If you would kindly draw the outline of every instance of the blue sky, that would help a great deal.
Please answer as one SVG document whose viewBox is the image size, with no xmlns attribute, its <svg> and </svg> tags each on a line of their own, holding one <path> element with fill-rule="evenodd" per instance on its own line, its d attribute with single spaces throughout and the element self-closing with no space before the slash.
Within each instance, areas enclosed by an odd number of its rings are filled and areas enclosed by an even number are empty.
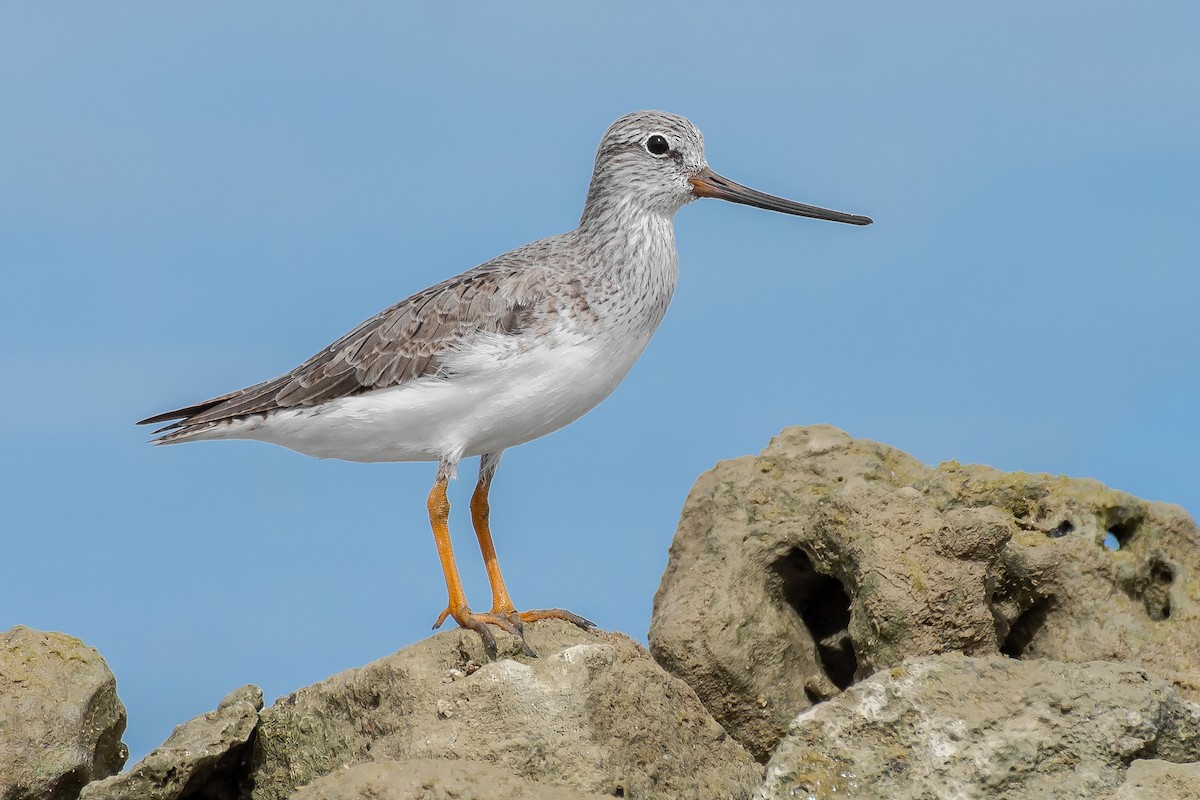
<svg viewBox="0 0 1200 800">
<path fill-rule="evenodd" d="M 18 623 L 70 632 L 101 649 L 132 717 L 126 738 L 136 758 L 241 683 L 262 684 L 269 699 L 424 638 L 446 597 L 423 507 L 433 466 L 324 463 L 255 442 L 152 448 L 132 421 L 284 372 L 386 304 L 527 241 L 574 227 L 602 130 L 625 111 L 657 107 L 690 116 L 704 132 L 713 169 L 757 189 L 876 218 L 866 229 L 776 215 L 710 200 L 688 206 L 676 218 L 682 280 L 665 322 L 640 363 L 608 402 L 569 429 L 506 453 L 491 500 L 497 544 L 513 598 L 522 607 L 564 606 L 642 639 L 679 512 L 694 477 L 721 459 L 758 451 L 785 425 L 825 422 L 904 449 L 930 464 L 948 459 L 1080 476 L 1199 512 L 1197 396 L 1200 392 L 1200 236 L 1200 58 L 1194 40 L 1200 17 L 1193 4 L 1041 3 L 606 4 L 602 13 L 571 4 L 404 9 L 394 3 L 145 4 L 9 5 L 0 14 L 0 358 L 3 362 L 0 630 Z M 460 566 L 474 606 L 487 606 L 487 585 L 465 514 L 473 463 L 451 493 Z"/>
</svg>

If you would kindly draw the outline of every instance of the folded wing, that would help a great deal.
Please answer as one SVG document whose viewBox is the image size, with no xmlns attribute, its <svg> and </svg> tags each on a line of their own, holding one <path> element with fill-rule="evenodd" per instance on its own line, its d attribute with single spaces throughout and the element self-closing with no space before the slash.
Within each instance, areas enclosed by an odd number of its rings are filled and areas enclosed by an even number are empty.
<svg viewBox="0 0 1200 800">
<path fill-rule="evenodd" d="M 290 372 L 255 385 L 193 405 L 146 418 L 137 424 L 172 423 L 154 433 L 162 435 L 156 441 L 166 443 L 227 421 L 289 408 L 315 406 L 337 398 L 398 385 L 423 377 L 440 375 L 443 356 L 479 333 L 518 335 L 547 311 L 547 294 L 531 270 L 511 270 L 493 262 L 424 290 L 380 312 Z"/>
</svg>

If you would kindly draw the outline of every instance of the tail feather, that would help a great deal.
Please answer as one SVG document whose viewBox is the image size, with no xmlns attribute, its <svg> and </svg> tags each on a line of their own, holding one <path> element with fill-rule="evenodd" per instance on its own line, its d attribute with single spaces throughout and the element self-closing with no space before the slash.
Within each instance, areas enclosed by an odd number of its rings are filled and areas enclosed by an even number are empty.
<svg viewBox="0 0 1200 800">
<path fill-rule="evenodd" d="M 205 401 L 198 404 L 158 414 L 138 421 L 134 424 L 140 425 L 155 424 L 177 420 L 181 421 L 166 426 L 170 428 L 185 424 L 186 419 L 209 410 L 231 398 L 235 393 Z M 156 434 L 166 428 L 154 431 Z"/>
<path fill-rule="evenodd" d="M 138 421 L 137 425 L 157 424 L 165 422 L 170 423 L 151 432 L 153 444 L 169 444 L 180 441 L 186 441 L 194 434 L 214 426 L 212 422 L 195 425 L 191 422 L 196 416 L 212 410 L 243 394 L 247 390 L 240 390 L 189 406 L 151 416 Z"/>
<path fill-rule="evenodd" d="M 191 425 L 184 422 L 154 430 L 150 443 L 156 445 L 167 445 L 199 440 L 223 437 L 211 435 L 219 429 L 228 428 L 231 423 L 205 423 L 197 425 Z"/>
</svg>

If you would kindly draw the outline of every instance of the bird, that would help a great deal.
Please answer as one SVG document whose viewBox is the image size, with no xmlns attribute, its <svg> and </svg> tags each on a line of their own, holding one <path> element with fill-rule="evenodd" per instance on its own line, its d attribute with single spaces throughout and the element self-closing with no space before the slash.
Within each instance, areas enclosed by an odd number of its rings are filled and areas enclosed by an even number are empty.
<svg viewBox="0 0 1200 800">
<path fill-rule="evenodd" d="M 361 462 L 436 462 L 437 469 L 426 507 L 447 589 L 447 604 L 434 625 L 435 630 L 450 616 L 459 626 L 478 632 L 489 652 L 496 652 L 492 626 L 523 638 L 526 623 L 558 618 L 588 630 L 591 621 L 560 608 L 517 611 L 503 579 L 491 533 L 489 495 L 503 451 L 570 425 L 609 396 L 626 376 L 663 320 L 677 283 L 678 267 L 673 222 L 677 210 L 699 198 L 715 198 L 792 215 L 863 226 L 872 219 L 799 203 L 752 189 L 714 173 L 707 164 L 702 133 L 688 118 L 661 111 L 638 111 L 620 117 L 602 134 L 580 221 L 574 230 L 532 242 L 407 297 L 370 318 L 286 374 L 202 402 L 149 417 L 136 424 L 170 423 L 153 432 L 153 444 L 168 445 L 205 440 L 255 440 L 279 445 L 310 456 Z M 473 612 L 467 601 L 450 540 L 447 487 L 461 460 L 479 456 L 478 478 L 468 506 L 493 596 L 489 612 Z"/>
</svg>

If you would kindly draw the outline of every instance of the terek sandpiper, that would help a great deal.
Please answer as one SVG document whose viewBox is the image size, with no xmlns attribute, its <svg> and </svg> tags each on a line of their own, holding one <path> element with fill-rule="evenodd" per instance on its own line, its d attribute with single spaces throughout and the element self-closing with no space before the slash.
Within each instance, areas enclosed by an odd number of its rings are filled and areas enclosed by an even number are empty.
<svg viewBox="0 0 1200 800">
<path fill-rule="evenodd" d="M 138 424 L 171 422 L 154 441 L 159 444 L 222 439 L 252 439 L 281 445 L 311 456 L 363 462 L 434 461 L 439 464 L 427 508 L 448 590 L 448 602 L 435 627 L 448 617 L 480 634 L 491 651 L 495 645 L 489 624 L 519 635 L 524 622 L 557 617 L 587 628 L 591 623 L 563 609 L 517 612 L 503 582 L 490 532 L 488 494 L 502 451 L 562 428 L 595 407 L 615 389 L 644 350 L 667 310 L 678 275 L 672 218 L 681 207 L 699 197 L 717 198 L 790 214 L 859 225 L 871 224 L 872 219 L 806 205 L 758 192 L 717 175 L 707 166 L 701 132 L 686 118 L 658 111 L 641 111 L 617 119 L 602 136 L 581 220 L 577 229 L 528 244 L 409 297 L 374 316 L 287 374 L 187 407 L 149 417 Z M 489 613 L 471 611 L 456 569 L 448 528 L 447 485 L 462 458 L 480 456 L 479 477 L 469 506 L 493 595 Z"/>
</svg>

